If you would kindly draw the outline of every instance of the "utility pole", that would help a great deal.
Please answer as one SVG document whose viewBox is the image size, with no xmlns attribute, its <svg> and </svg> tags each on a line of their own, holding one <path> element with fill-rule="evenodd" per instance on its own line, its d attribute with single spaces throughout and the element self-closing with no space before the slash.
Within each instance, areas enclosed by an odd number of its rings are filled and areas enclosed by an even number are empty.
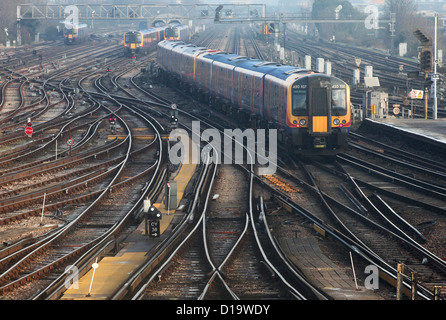
<svg viewBox="0 0 446 320">
<path fill-rule="evenodd" d="M 438 104 L 437 97 L 437 76 L 438 78 L 437 71 L 437 65 L 438 61 L 437 52 L 437 28 L 438 14 L 435 14 L 434 31 L 434 61 L 433 65 L 434 69 L 433 75 L 434 89 L 433 95 L 434 93 L 433 100 L 433 119 L 436 120 L 437 118 L 437 102 Z"/>
<path fill-rule="evenodd" d="M 395 29 L 396 15 L 395 13 L 391 13 L 391 21 L 389 25 L 389 30 L 391 34 L 391 40 L 390 55 L 393 56 L 394 56 L 394 45 Z"/>
</svg>

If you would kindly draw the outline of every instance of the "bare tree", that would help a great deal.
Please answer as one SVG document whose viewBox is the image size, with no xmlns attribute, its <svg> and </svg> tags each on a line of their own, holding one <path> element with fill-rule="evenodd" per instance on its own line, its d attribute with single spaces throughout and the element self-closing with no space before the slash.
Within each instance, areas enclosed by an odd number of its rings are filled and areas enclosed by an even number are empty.
<svg viewBox="0 0 446 320">
<path fill-rule="evenodd" d="M 386 0 L 385 5 L 386 11 L 389 18 L 391 13 L 395 14 L 396 21 L 395 26 L 395 32 L 398 33 L 402 32 L 406 30 L 411 29 L 411 24 L 413 24 L 413 20 L 416 16 L 417 8 L 417 4 L 415 0 Z"/>
<path fill-rule="evenodd" d="M 395 46 L 402 42 L 406 42 L 408 45 L 408 53 L 412 56 L 416 56 L 417 47 L 420 45 L 419 41 L 414 37 L 413 33 L 415 29 L 420 28 L 428 32 L 428 22 L 425 17 L 423 17 L 417 13 L 418 7 L 416 0 L 385 0 L 385 6 L 386 14 L 389 19 L 391 13 L 395 13 L 395 30 L 394 34 Z M 388 41 L 390 37 L 390 31 L 386 36 Z"/>
<path fill-rule="evenodd" d="M 12 34 L 15 33 L 14 23 L 16 19 L 15 13 L 16 7 L 16 1 L 12 0 L 2 0 L 0 6 L 0 39 L 2 43 L 5 43 L 6 37 L 5 27 L 8 31 L 8 34 Z"/>
</svg>

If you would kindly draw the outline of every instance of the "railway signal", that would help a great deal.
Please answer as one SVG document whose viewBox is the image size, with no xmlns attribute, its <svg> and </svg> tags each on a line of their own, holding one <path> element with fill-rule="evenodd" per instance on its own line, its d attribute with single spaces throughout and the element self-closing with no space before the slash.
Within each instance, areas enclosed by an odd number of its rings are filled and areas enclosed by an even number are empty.
<svg viewBox="0 0 446 320">
<path fill-rule="evenodd" d="M 106 71 L 109 72 L 111 72 L 111 68 L 109 67 L 107 67 Z"/>
<path fill-rule="evenodd" d="M 432 44 L 432 39 L 427 35 L 420 29 L 418 29 L 413 32 L 413 33 L 417 39 L 421 42 L 423 46 L 431 46 Z"/>
<path fill-rule="evenodd" d="M 28 119 L 27 124 L 27 126 L 25 128 L 25 134 L 28 134 L 26 135 L 31 136 L 33 132 L 32 124 L 30 119 Z"/>
<path fill-rule="evenodd" d="M 275 23 L 269 23 L 268 26 L 268 34 L 274 34 L 275 32 Z"/>
<path fill-rule="evenodd" d="M 178 112 L 176 104 L 172 104 L 171 106 L 170 113 L 170 122 L 171 128 L 176 128 L 178 124 Z"/>
<path fill-rule="evenodd" d="M 150 221 L 149 224 L 149 236 L 152 238 L 156 238 L 160 237 L 160 221 L 158 220 L 156 221 Z"/>
<path fill-rule="evenodd" d="M 424 89 L 426 90 L 430 90 L 432 86 L 433 82 L 434 81 L 428 78 L 425 81 L 424 85 Z"/>
<path fill-rule="evenodd" d="M 421 52 L 420 59 L 420 67 L 421 71 L 430 73 L 431 72 L 433 71 L 433 63 L 432 48 L 428 47 L 430 48 L 423 48 Z"/>
<path fill-rule="evenodd" d="M 144 217 L 145 221 L 145 229 L 146 235 L 148 235 L 151 237 L 159 237 L 160 235 L 160 221 L 162 218 L 162 214 L 155 206 L 151 205 L 151 204 L 150 200 L 144 200 L 143 211 L 145 213 Z"/>
<path fill-rule="evenodd" d="M 431 45 L 432 47 L 432 39 L 427 35 L 420 29 L 416 29 L 413 33 L 417 39 L 421 42 L 422 46 L 420 54 L 420 70 L 425 73 L 425 79 L 427 79 L 429 73 L 433 71 L 433 62 L 432 55 L 433 51 Z M 428 109 L 428 89 L 425 83 L 425 103 L 424 107 L 425 119 L 427 119 Z M 433 118 L 436 119 L 436 99 L 434 102 Z M 436 27 L 435 30 L 436 33 Z"/>
<path fill-rule="evenodd" d="M 162 212 L 158 210 L 155 206 L 151 205 L 148 211 L 148 219 L 151 220 L 161 220 L 162 218 Z"/>
<path fill-rule="evenodd" d="M 114 125 L 115 124 L 117 119 L 116 116 L 111 116 L 109 119 L 110 124 Z"/>
</svg>

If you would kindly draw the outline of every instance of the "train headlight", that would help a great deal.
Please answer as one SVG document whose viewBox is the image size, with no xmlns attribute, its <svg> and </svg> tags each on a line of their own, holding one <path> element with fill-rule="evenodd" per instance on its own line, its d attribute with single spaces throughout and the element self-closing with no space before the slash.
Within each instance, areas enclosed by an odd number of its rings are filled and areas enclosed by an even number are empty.
<svg viewBox="0 0 446 320">
<path fill-rule="evenodd" d="M 297 120 L 293 120 L 293 124 L 297 125 Z"/>
<path fill-rule="evenodd" d="M 334 125 L 339 125 L 340 124 L 340 120 L 338 119 L 334 119 L 333 122 Z"/>
<path fill-rule="evenodd" d="M 305 119 L 301 119 L 299 122 L 300 126 L 302 126 L 306 125 L 306 120 Z"/>
</svg>

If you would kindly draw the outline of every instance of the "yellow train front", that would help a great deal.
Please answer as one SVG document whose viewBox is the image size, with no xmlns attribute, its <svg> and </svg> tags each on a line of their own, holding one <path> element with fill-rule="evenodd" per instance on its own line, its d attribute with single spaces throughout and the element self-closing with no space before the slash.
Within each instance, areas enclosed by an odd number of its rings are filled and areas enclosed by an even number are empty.
<svg viewBox="0 0 446 320">
<path fill-rule="evenodd" d="M 288 88 L 287 115 L 287 119 L 286 123 L 292 142 L 296 149 L 296 153 L 307 155 L 334 155 L 345 150 L 347 146 L 347 135 L 350 129 L 351 124 L 350 89 L 346 83 L 338 78 L 318 73 L 312 73 L 301 77 L 294 81 Z"/>
<path fill-rule="evenodd" d="M 124 34 L 124 51 L 126 56 L 133 56 L 137 53 L 139 53 L 141 47 L 143 47 L 142 34 L 140 31 L 129 31 Z"/>
<path fill-rule="evenodd" d="M 87 25 L 83 24 L 81 25 L 67 25 L 63 28 L 63 32 L 64 40 L 65 44 L 76 44 L 87 41 L 88 37 L 88 30 Z"/>
<path fill-rule="evenodd" d="M 181 40 L 187 42 L 190 40 L 190 28 L 186 25 L 173 25 L 168 27 L 167 27 L 165 31 L 165 40 Z"/>
<path fill-rule="evenodd" d="M 151 51 L 156 49 L 156 45 L 162 40 L 164 40 L 164 34 L 166 27 L 156 27 L 138 31 L 129 31 L 124 34 L 124 52 L 126 56 L 134 57 L 137 54 L 146 54 Z"/>
</svg>

